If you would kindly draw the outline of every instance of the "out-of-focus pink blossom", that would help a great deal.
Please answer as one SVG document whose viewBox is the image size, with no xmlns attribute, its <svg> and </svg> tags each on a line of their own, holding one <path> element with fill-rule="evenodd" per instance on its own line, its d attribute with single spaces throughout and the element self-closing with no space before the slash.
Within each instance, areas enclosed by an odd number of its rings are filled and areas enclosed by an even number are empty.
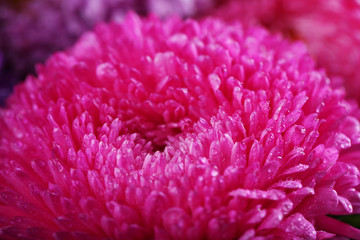
<svg viewBox="0 0 360 240">
<path fill-rule="evenodd" d="M 360 141 L 360 124 L 352 113 L 358 109 L 344 99 L 344 90 L 331 87 L 329 79 L 324 72 L 314 68 L 314 64 L 302 43 L 290 43 L 278 35 L 272 35 L 262 28 L 243 28 L 240 23 L 226 25 L 217 19 L 206 19 L 199 22 L 174 18 L 162 21 L 153 16 L 143 20 L 134 15 L 129 15 L 122 24 L 99 24 L 95 31 L 87 33 L 68 51 L 53 55 L 44 66 L 38 66 L 38 77 L 28 77 L 25 83 L 16 87 L 15 92 L 9 99 L 7 108 L 0 111 L 0 237 L 4 239 L 105 239 L 325 239 L 337 234 L 355 238 L 359 231 L 346 225 L 341 228 L 334 228 L 334 220 L 326 214 L 351 214 L 360 212 L 359 161 L 341 152 Z"/>
<path fill-rule="evenodd" d="M 219 9 L 214 15 L 220 16 L 224 19 L 230 21 L 239 19 L 250 24 L 261 24 L 272 30 L 281 32 L 286 35 L 304 40 L 308 47 L 311 54 L 316 60 L 319 67 L 323 67 L 332 77 L 341 76 L 345 81 L 345 86 L 350 97 L 356 97 L 360 102 L 360 71 L 357 69 L 360 64 L 360 3 L 356 0 L 332 0 L 328 1 L 316 0 L 294 0 L 290 1 L 284 0 L 232 0 Z M 338 84 L 338 80 L 334 81 Z"/>
</svg>

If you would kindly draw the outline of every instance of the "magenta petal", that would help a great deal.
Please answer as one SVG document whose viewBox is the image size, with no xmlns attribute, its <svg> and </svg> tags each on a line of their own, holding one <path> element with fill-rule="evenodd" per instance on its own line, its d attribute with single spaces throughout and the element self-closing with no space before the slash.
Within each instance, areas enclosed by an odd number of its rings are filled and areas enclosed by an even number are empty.
<svg viewBox="0 0 360 240">
<path fill-rule="evenodd" d="M 192 223 L 192 219 L 183 210 L 179 208 L 171 208 L 173 209 L 169 209 L 162 215 L 163 221 L 165 226 L 164 226 L 167 231 L 173 238 L 178 239 L 187 239 L 188 235 L 187 230 L 191 227 Z"/>
<path fill-rule="evenodd" d="M 281 225 L 280 228 L 284 229 L 285 232 L 290 233 L 305 239 L 316 239 L 316 232 L 314 226 L 304 218 L 301 214 L 297 213 L 294 214 L 286 218 Z"/>
<path fill-rule="evenodd" d="M 351 226 L 347 224 L 330 217 L 325 216 L 321 216 L 316 218 L 316 226 L 321 229 L 331 233 L 338 234 L 352 239 L 359 240 L 360 238 L 360 230 Z"/>
<path fill-rule="evenodd" d="M 324 215 L 329 213 L 337 207 L 339 200 L 339 198 L 337 194 L 333 189 L 325 188 L 320 188 L 315 190 L 315 195 L 309 197 L 304 200 L 303 203 L 298 206 L 298 211 L 302 213 L 304 216 L 308 217 L 320 215 Z"/>
<path fill-rule="evenodd" d="M 238 189 L 229 193 L 231 196 L 236 197 L 240 197 L 252 199 L 260 199 L 279 200 L 284 199 L 285 197 L 284 193 L 280 191 L 276 190 L 270 190 L 266 191 L 258 190 Z"/>
<path fill-rule="evenodd" d="M 292 180 L 287 180 L 285 181 L 281 181 L 276 183 L 271 186 L 271 188 L 278 188 L 293 189 L 297 189 L 302 188 L 302 185 L 300 181 Z"/>
<path fill-rule="evenodd" d="M 351 213 L 353 212 L 353 208 L 351 202 L 346 198 L 339 196 L 338 199 L 339 197 L 339 202 L 341 203 L 343 207 L 346 211 L 347 213 Z"/>
</svg>

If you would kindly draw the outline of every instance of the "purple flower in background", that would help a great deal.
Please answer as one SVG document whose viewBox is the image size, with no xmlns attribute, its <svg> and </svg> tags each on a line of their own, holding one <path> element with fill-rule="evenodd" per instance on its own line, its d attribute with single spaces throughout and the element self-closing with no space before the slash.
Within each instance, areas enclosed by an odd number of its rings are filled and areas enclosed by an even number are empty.
<svg viewBox="0 0 360 240">
<path fill-rule="evenodd" d="M 331 0 L 327 1 L 319 0 L 294 0 L 290 1 L 284 0 L 231 0 L 213 14 L 217 16 L 227 20 L 227 21 L 240 20 L 251 25 L 256 24 L 261 24 L 274 31 L 278 31 L 292 38 L 303 40 L 307 44 L 310 53 L 316 61 L 318 66 L 325 69 L 330 76 L 334 76 L 334 84 L 340 85 L 339 77 L 343 78 L 345 87 L 347 91 L 347 96 L 356 98 L 360 103 L 360 72 L 358 68 L 360 65 L 360 2 L 357 0 Z"/>
<path fill-rule="evenodd" d="M 190 17 L 199 16 L 203 14 L 207 13 L 211 10 L 216 6 L 216 0 L 146 0 L 149 12 L 155 13 L 159 16 L 166 17 L 174 14 L 186 17 Z"/>
<path fill-rule="evenodd" d="M 73 44 L 80 35 L 86 31 L 93 28 L 95 24 L 100 21 L 120 21 L 128 10 L 132 10 L 142 14 L 146 14 L 150 12 L 156 12 L 163 16 L 171 14 L 179 14 L 183 16 L 188 16 L 193 15 L 199 12 L 204 12 L 212 6 L 212 0 L 198 0 L 194 1 L 174 0 L 170 1 L 158 0 L 52 0 L 39 0 L 17 1 L 14 8 L 14 2 L 2 0 L 0 4 L 0 51 L 3 51 L 4 65 L 0 70 L 0 105 L 3 103 L 7 94 L 16 83 L 23 80 L 27 74 L 34 73 L 35 64 L 42 62 L 51 54 Z"/>
<path fill-rule="evenodd" d="M 74 43 L 77 38 L 85 31 L 92 28 L 97 21 L 104 20 L 120 20 L 128 10 L 136 7 L 134 0 L 66 0 L 62 1 L 52 0 L 33 0 L 31 1 L 18 1 L 16 7 L 11 6 L 3 0 L 0 4 L 0 48 L 3 52 L 4 60 L 4 65 L 0 72 L 0 77 L 1 87 L 11 91 L 11 87 L 18 82 L 24 79 L 27 74 L 34 72 L 34 67 L 35 63 L 43 62 L 50 54 Z M 1 102 L 5 100 L 2 95 Z"/>
<path fill-rule="evenodd" d="M 331 87 L 329 79 L 323 71 L 317 70 L 302 43 L 290 43 L 278 35 L 272 35 L 262 28 L 243 28 L 240 23 L 226 25 L 217 19 L 206 19 L 199 22 L 174 18 L 162 21 L 153 16 L 143 20 L 132 13 L 120 24 L 99 24 L 93 32 L 86 33 L 70 50 L 53 55 L 44 66 L 38 65 L 37 77 L 29 76 L 24 83 L 16 87 L 15 92 L 9 99 L 7 108 L 0 111 L 0 237 L 4 239 L 231 239 L 323 239 L 339 235 L 358 239 L 359 230 L 346 225 L 336 228 L 337 221 L 326 214 L 351 214 L 360 212 L 360 199 L 359 158 L 355 151 L 343 152 L 360 141 L 360 123 L 354 116 L 359 110 L 344 98 L 343 90 Z"/>
</svg>

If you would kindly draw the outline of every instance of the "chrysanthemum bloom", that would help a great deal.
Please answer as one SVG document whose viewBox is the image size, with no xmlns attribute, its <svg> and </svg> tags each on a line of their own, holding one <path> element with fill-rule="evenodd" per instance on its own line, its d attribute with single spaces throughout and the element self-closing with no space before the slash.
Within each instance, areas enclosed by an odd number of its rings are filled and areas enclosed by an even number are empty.
<svg viewBox="0 0 360 240">
<path fill-rule="evenodd" d="M 357 0 L 333 0 L 329 1 L 317 0 L 294 0 L 290 1 L 284 0 L 232 0 L 215 14 L 227 20 L 240 19 L 249 23 L 260 23 L 273 30 L 304 40 L 308 46 L 310 53 L 316 60 L 319 67 L 324 67 L 331 76 L 339 76 L 345 79 L 345 86 L 350 97 L 356 97 L 360 102 L 360 71 L 357 70 L 360 63 L 360 2 Z"/>
<path fill-rule="evenodd" d="M 65 0 L 21 0 L 15 1 L 16 5 L 14 7 L 14 0 L 0 0 L 0 50 L 4 51 L 5 68 L 0 69 L 0 91 L 9 91 L 15 83 L 23 80 L 27 74 L 34 72 L 34 67 L 35 63 L 42 62 L 51 54 L 66 47 L 72 45 L 81 34 L 90 29 L 99 21 L 120 21 L 129 9 L 145 14 L 150 11 L 155 12 L 163 16 L 171 14 L 179 14 L 183 16 L 192 16 L 199 12 L 203 12 L 212 7 L 212 0 L 198 0 L 194 1 L 174 0 Z M 0 97 L 0 106 L 3 101 Z"/>
<path fill-rule="evenodd" d="M 337 234 L 358 239 L 359 231 L 349 226 L 333 227 L 338 223 L 326 214 L 348 214 L 360 212 L 359 159 L 339 153 L 360 140 L 360 123 L 351 115 L 357 109 L 344 99 L 342 90 L 332 88 L 324 72 L 316 70 L 302 43 L 292 44 L 259 28 L 243 29 L 239 23 L 227 26 L 219 20 L 207 19 L 202 21 L 170 19 L 163 22 L 154 17 L 143 20 L 134 15 L 129 15 L 122 24 L 99 25 L 94 32 L 86 33 L 71 50 L 53 55 L 44 66 L 38 66 L 38 77 L 28 77 L 25 83 L 17 87 L 9 99 L 7 108 L 0 111 L 0 213 L 1 239 L 33 238 L 38 239 L 102 239 L 255 239 L 323 239 Z"/>
</svg>

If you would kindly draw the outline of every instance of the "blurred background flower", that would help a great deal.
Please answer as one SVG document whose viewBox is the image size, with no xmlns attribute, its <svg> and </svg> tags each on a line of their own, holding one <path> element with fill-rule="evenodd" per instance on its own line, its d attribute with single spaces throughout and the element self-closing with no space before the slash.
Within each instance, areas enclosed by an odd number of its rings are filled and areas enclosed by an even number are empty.
<svg viewBox="0 0 360 240">
<path fill-rule="evenodd" d="M 70 46 L 82 33 L 93 28 L 96 23 L 100 21 L 120 21 L 123 17 L 125 13 L 131 10 L 144 15 L 152 12 L 164 17 L 173 14 L 178 14 L 185 17 L 206 12 L 213 7 L 214 3 L 210 0 L 197 0 L 193 1 L 183 0 L 70 0 L 19 0 L 15 1 L 11 0 L 1 0 L 0 5 L 0 54 L 2 51 L 2 65 L 0 65 L 0 105 L 4 104 L 5 98 L 11 93 L 13 85 L 25 79 L 26 75 L 34 73 L 35 68 L 35 64 L 43 62 L 52 53 Z"/>
<path fill-rule="evenodd" d="M 3 53 L 3 65 L 0 73 L 1 87 L 5 93 L 1 95 L 3 102 L 6 95 L 16 83 L 23 80 L 27 74 L 34 73 L 35 64 L 42 62 L 52 53 L 73 44 L 78 37 L 85 31 L 92 28 L 96 22 L 103 20 L 120 20 L 129 9 L 139 8 L 135 1 L 125 0 L 108 0 L 104 1 L 94 0 L 68 0 L 64 1 L 50 0 L 39 0 L 23 1 L 19 0 L 14 2 L 10 1 L 1 1 L 0 6 L 0 48 Z"/>
</svg>

